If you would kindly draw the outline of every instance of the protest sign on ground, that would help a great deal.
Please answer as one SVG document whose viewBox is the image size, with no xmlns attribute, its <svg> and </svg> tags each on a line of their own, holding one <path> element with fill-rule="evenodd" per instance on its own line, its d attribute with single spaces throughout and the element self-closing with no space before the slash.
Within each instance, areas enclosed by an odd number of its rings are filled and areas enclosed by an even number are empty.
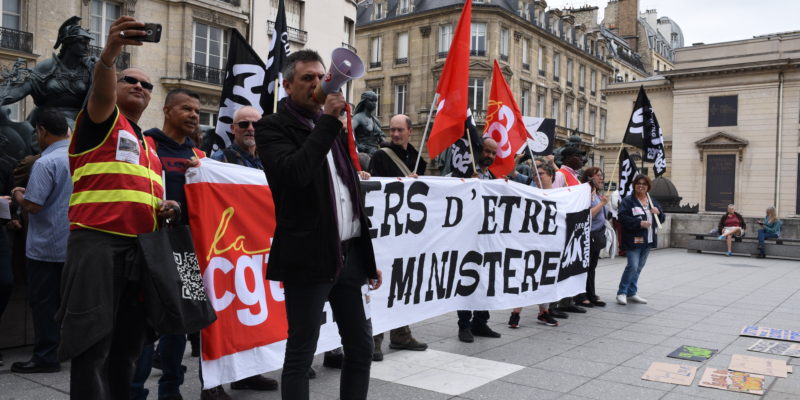
<svg viewBox="0 0 800 400">
<path fill-rule="evenodd" d="M 707 367 L 704 372 L 698 386 L 713 388 L 730 391 L 748 393 L 750 394 L 763 395 L 765 391 L 765 376 L 736 371 L 732 371 L 711 367 Z"/>
<path fill-rule="evenodd" d="M 694 361 L 703 361 L 707 360 L 711 357 L 718 352 L 718 350 L 686 345 L 683 345 L 668 355 L 668 357 L 687 360 Z"/>
<path fill-rule="evenodd" d="M 729 369 L 732 370 L 779 377 L 786 378 L 788 373 L 792 371 L 792 367 L 788 365 L 785 360 L 773 359 L 734 354 L 731 359 Z"/>
<path fill-rule="evenodd" d="M 759 340 L 747 349 L 750 351 L 793 357 L 800 357 L 800 344 L 793 344 L 785 342 L 780 342 L 765 340 Z"/>
<path fill-rule="evenodd" d="M 696 374 L 697 367 L 667 363 L 653 362 L 642 377 L 643 380 L 647 380 L 667 383 L 688 386 L 690 386 Z"/>
<path fill-rule="evenodd" d="M 780 329 L 756 326 L 745 326 L 740 333 L 740 336 L 749 336 L 763 338 L 796 342 L 800 342 L 800 331 L 785 329 Z"/>
</svg>

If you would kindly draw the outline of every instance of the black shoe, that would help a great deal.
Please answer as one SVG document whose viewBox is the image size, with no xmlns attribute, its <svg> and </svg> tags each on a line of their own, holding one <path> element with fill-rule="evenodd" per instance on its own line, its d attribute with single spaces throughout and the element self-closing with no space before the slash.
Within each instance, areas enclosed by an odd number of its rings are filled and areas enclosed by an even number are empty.
<svg viewBox="0 0 800 400">
<path fill-rule="evenodd" d="M 376 350 L 373 352 L 372 359 L 375 362 L 379 362 L 383 361 L 384 357 L 383 353 L 379 350 Z"/>
<path fill-rule="evenodd" d="M 470 343 L 474 342 L 474 337 L 470 329 L 459 329 L 458 336 L 459 340 L 463 342 Z"/>
<path fill-rule="evenodd" d="M 559 322 L 550 315 L 548 311 L 543 311 L 538 315 L 537 319 L 539 323 L 549 326 L 553 326 L 555 327 L 559 326 Z"/>
<path fill-rule="evenodd" d="M 313 368 L 309 367 L 307 374 L 308 379 L 315 379 L 316 377 L 316 372 Z"/>
<path fill-rule="evenodd" d="M 557 309 L 552 308 L 548 310 L 549 315 L 555 318 L 563 319 L 567 319 L 569 317 L 568 314 L 567 314 Z"/>
<path fill-rule="evenodd" d="M 593 303 L 587 300 L 586 302 L 582 301 L 578 302 L 576 302 L 576 306 L 578 306 L 588 308 L 592 308 L 594 307 Z"/>
<path fill-rule="evenodd" d="M 471 328 L 471 333 L 475 336 L 479 336 L 493 338 L 500 338 L 501 334 L 494 331 L 486 325 L 479 325 Z"/>
<path fill-rule="evenodd" d="M 201 400 L 232 400 L 230 396 L 226 393 L 221 385 L 210 389 L 205 389 L 201 391 Z"/>
<path fill-rule="evenodd" d="M 428 347 L 427 343 L 422 343 L 411 337 L 407 342 L 403 343 L 390 343 L 389 347 L 393 349 L 402 350 L 425 351 Z"/>
<path fill-rule="evenodd" d="M 50 373 L 59 372 L 61 369 L 59 363 L 40 363 L 32 361 L 28 361 L 26 362 L 14 362 L 11 366 L 11 371 L 15 373 L 27 374 L 28 373 Z"/>
<path fill-rule="evenodd" d="M 151 368 L 155 369 L 162 370 L 161 359 L 160 353 L 157 352 L 159 351 L 154 351 L 152 357 Z"/>
<path fill-rule="evenodd" d="M 231 389 L 236 390 L 247 390 L 268 391 L 277 390 L 278 386 L 278 382 L 274 379 L 259 375 L 256 375 L 237 381 L 231 383 Z"/>
<path fill-rule="evenodd" d="M 520 314 L 518 313 L 512 312 L 508 322 L 509 328 L 514 328 L 514 329 L 519 327 L 520 318 Z"/>
<path fill-rule="evenodd" d="M 601 307 L 605 307 L 606 305 L 606 303 L 598 299 L 590 302 L 594 305 L 592 306 Z"/>
<path fill-rule="evenodd" d="M 558 310 L 560 311 L 578 313 L 587 313 L 586 309 L 576 305 L 571 305 L 569 306 L 563 307 L 559 307 Z"/>
<path fill-rule="evenodd" d="M 343 354 L 340 348 L 335 350 L 329 351 L 324 354 L 323 365 L 325 367 L 337 369 L 341 369 L 343 362 Z"/>
</svg>

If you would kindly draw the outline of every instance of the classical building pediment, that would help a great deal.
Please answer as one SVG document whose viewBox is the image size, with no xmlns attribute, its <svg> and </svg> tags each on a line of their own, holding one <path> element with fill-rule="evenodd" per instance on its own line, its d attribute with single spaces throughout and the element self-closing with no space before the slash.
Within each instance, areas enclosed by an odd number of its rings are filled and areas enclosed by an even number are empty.
<svg viewBox="0 0 800 400">
<path fill-rule="evenodd" d="M 469 67 L 470 71 L 492 71 L 492 65 L 484 61 L 476 60 L 472 60 Z M 445 62 L 438 62 L 431 68 L 431 72 L 435 74 L 436 76 L 440 75 L 443 70 Z M 512 75 L 513 73 L 510 67 L 506 66 L 502 66 L 501 71 L 506 75 Z"/>
<path fill-rule="evenodd" d="M 741 161 L 743 156 L 743 150 L 749 143 L 747 140 L 725 132 L 720 131 L 697 141 L 695 143 L 699 150 L 701 162 L 703 159 L 703 154 L 709 150 L 726 150 L 735 151 L 738 155 L 739 161 Z"/>
</svg>

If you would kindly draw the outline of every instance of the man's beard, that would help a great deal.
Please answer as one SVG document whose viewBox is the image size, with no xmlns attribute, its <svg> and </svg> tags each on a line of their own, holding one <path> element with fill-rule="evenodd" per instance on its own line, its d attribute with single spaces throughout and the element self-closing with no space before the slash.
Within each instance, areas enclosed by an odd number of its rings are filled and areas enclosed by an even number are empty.
<svg viewBox="0 0 800 400">
<path fill-rule="evenodd" d="M 487 157 L 483 157 L 485 158 L 480 158 L 478 161 L 478 165 L 483 168 L 488 167 L 493 164 L 493 160 Z"/>
</svg>

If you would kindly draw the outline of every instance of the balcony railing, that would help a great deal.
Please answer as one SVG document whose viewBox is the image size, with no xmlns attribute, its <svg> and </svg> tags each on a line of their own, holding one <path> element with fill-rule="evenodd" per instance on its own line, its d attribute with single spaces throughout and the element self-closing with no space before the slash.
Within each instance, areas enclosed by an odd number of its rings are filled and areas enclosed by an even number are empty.
<svg viewBox="0 0 800 400">
<path fill-rule="evenodd" d="M 437 54 L 437 58 L 446 58 L 448 54 L 448 51 L 439 51 Z"/>
<path fill-rule="evenodd" d="M 241 5 L 241 0 L 219 0 L 221 1 L 232 5 L 237 7 Z"/>
<path fill-rule="evenodd" d="M 399 58 L 395 59 L 395 65 L 403 65 L 408 64 L 408 58 L 406 57 L 402 58 Z"/>
<path fill-rule="evenodd" d="M 116 70 L 122 70 L 126 69 L 130 67 L 130 53 L 122 51 L 116 60 Z M 99 59 L 102 52 L 103 47 L 93 46 L 89 46 L 90 51 L 90 55 L 98 58 Z"/>
<path fill-rule="evenodd" d="M 225 71 L 220 69 L 188 62 L 186 64 L 186 78 L 190 80 L 198 81 L 218 85 L 222 85 L 225 78 Z"/>
<path fill-rule="evenodd" d="M 545 77 L 546 75 L 546 71 L 540 69 L 538 72 L 539 76 Z"/>
<path fill-rule="evenodd" d="M 355 47 L 348 43 L 344 42 L 342 42 L 342 47 L 346 48 L 350 50 L 355 53 L 357 53 L 357 49 Z"/>
<path fill-rule="evenodd" d="M 500 60 L 503 61 L 507 62 L 509 60 L 509 56 L 506 54 L 500 54 Z"/>
<path fill-rule="evenodd" d="M 556 82 L 559 82 L 560 81 L 560 77 L 558 76 L 553 76 L 553 80 Z"/>
<path fill-rule="evenodd" d="M 522 63 L 522 69 L 528 71 L 530 70 L 530 64 L 528 63 Z"/>
<path fill-rule="evenodd" d="M 473 56 L 478 56 L 482 57 L 486 55 L 486 50 L 484 49 L 474 49 L 470 51 L 470 55 Z"/>
<path fill-rule="evenodd" d="M 403 15 L 408 14 L 411 12 L 411 8 L 409 7 L 401 7 L 397 9 L 397 14 L 395 15 Z"/>
<path fill-rule="evenodd" d="M 303 44 L 307 43 L 307 32 L 303 30 L 291 27 L 287 27 L 288 40 Z M 268 20 L 268 34 L 274 34 L 274 28 L 275 22 Z"/>
<path fill-rule="evenodd" d="M 573 82 L 571 81 L 567 81 L 566 83 L 567 87 L 573 87 Z"/>
<path fill-rule="evenodd" d="M 380 61 L 374 61 L 369 63 L 370 67 L 371 68 L 380 68 L 382 64 Z"/>
<path fill-rule="evenodd" d="M 0 28 L 0 48 L 22 51 L 28 53 L 32 53 L 33 47 L 33 34 L 31 33 L 8 28 Z"/>
</svg>

